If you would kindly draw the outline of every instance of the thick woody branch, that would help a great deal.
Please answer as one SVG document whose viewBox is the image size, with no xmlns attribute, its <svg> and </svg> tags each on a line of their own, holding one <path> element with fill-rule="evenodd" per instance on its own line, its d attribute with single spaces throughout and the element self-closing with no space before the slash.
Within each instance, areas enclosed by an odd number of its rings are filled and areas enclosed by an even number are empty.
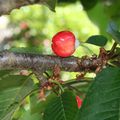
<svg viewBox="0 0 120 120">
<path fill-rule="evenodd" d="M 30 69 L 34 71 L 38 71 L 45 72 L 47 70 L 53 70 L 57 64 L 57 66 L 59 66 L 62 71 L 79 72 L 88 70 L 91 71 L 95 71 L 97 67 L 99 67 L 103 62 L 101 58 L 97 58 L 87 57 L 81 58 L 73 57 L 63 58 L 56 56 L 43 55 L 27 53 L 17 53 L 8 51 L 4 51 L 0 53 L 0 70 L 13 69 Z"/>
<path fill-rule="evenodd" d="M 22 6 L 29 5 L 37 3 L 40 4 L 44 4 L 45 2 L 45 0 L 0 0 L 0 15 L 7 14 L 9 14 L 11 10 L 18 8 L 20 8 Z"/>
</svg>

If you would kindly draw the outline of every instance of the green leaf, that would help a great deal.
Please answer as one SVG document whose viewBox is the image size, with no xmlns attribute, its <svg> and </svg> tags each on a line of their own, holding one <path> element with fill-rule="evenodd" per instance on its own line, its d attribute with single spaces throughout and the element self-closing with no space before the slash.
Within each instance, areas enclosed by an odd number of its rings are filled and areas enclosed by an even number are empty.
<svg viewBox="0 0 120 120">
<path fill-rule="evenodd" d="M 91 9 L 97 4 L 98 0 L 80 0 L 82 4 L 83 5 L 85 10 L 87 10 Z"/>
<path fill-rule="evenodd" d="M 18 107 L 23 99 L 34 90 L 34 85 L 32 80 L 26 76 L 14 75 L 7 75 L 7 74 L 3 76 L 0 79 L 0 120 L 11 120 L 12 117 L 15 111 Z M 1 74 L 3 72 L 1 71 L 0 71 Z"/>
<path fill-rule="evenodd" d="M 36 94 L 32 94 L 30 97 L 30 112 L 31 110 L 30 115 L 34 115 L 31 117 L 35 118 L 33 117 L 39 115 L 39 120 L 43 120 L 43 114 L 46 108 L 50 102 L 51 100 L 55 98 L 55 94 L 52 93 L 54 92 L 50 93 L 52 92 L 46 94 L 51 94 L 47 96 L 46 95 L 46 100 L 44 100 L 46 101 L 40 100 L 38 96 L 40 95 Z M 37 120 L 36 118 L 35 120 Z M 36 101 L 38 102 L 35 102 Z"/>
<path fill-rule="evenodd" d="M 87 41 L 85 42 L 99 46 L 105 46 L 107 42 L 107 38 L 101 35 L 97 35 L 89 37 Z"/>
<path fill-rule="evenodd" d="M 30 97 L 30 109 L 32 114 L 33 114 L 37 113 L 42 114 L 46 107 L 46 102 L 48 102 L 48 100 L 44 101 L 40 101 L 38 96 L 40 95 L 36 94 L 32 94 Z M 36 101 L 38 102 L 35 102 Z"/>
<path fill-rule="evenodd" d="M 57 0 L 42 0 L 42 2 L 41 3 L 47 6 L 48 8 L 49 6 L 49 9 L 55 12 L 55 5 L 56 7 Z"/>
<path fill-rule="evenodd" d="M 19 120 L 42 120 L 41 116 L 39 115 L 41 114 L 36 113 L 32 114 L 30 110 L 26 111 L 25 110 L 22 116 L 21 116 Z"/>
<path fill-rule="evenodd" d="M 113 68 L 109 67 L 105 69 L 100 73 L 99 73 L 95 79 L 94 83 L 92 85 L 89 90 L 87 95 L 84 101 L 80 110 L 79 111 L 77 116 L 75 120 L 119 120 L 120 118 L 120 112 L 119 114 L 120 106 L 120 68 Z"/>
<path fill-rule="evenodd" d="M 46 108 L 44 115 L 44 120 L 72 120 L 74 119 L 76 114 L 78 110 L 76 100 L 74 94 L 72 92 L 66 91 L 68 92 L 64 92 L 61 96 L 57 96 L 55 97 L 51 100 Z"/>
<path fill-rule="evenodd" d="M 0 78 L 5 76 L 13 72 L 12 70 L 4 70 L 0 71 Z"/>
<path fill-rule="evenodd" d="M 110 22 L 108 26 L 107 31 L 113 38 L 119 45 L 120 43 L 120 33 L 118 27 L 114 22 Z"/>
</svg>

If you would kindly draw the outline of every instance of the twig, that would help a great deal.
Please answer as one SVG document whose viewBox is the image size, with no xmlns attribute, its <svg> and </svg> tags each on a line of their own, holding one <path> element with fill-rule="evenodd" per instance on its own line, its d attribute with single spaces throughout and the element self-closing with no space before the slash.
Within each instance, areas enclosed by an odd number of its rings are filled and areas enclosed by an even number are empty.
<svg viewBox="0 0 120 120">
<path fill-rule="evenodd" d="M 114 54 L 115 50 L 117 46 L 117 43 L 115 41 L 109 53 L 109 58 L 111 58 Z"/>
<path fill-rule="evenodd" d="M 67 87 L 72 90 L 74 90 L 79 94 L 83 94 L 83 92 L 82 92 L 76 88 L 70 85 L 67 86 Z"/>
<path fill-rule="evenodd" d="M 85 84 L 90 84 L 93 80 L 93 78 L 85 78 L 81 80 L 77 80 L 75 79 L 69 80 L 65 82 L 64 81 L 64 86 L 74 85 L 77 84 L 77 86 L 79 82 L 79 85 L 82 84 L 80 85 Z"/>
</svg>

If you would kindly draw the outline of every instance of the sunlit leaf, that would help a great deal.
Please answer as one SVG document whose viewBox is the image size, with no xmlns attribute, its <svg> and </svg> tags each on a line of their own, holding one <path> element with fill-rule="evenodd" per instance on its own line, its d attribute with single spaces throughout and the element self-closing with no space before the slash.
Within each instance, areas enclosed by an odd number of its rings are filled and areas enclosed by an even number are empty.
<svg viewBox="0 0 120 120">
<path fill-rule="evenodd" d="M 4 76 L 0 77 L 0 120 L 11 120 L 12 117 L 15 111 L 26 96 L 31 93 L 34 89 L 34 85 L 32 80 L 28 77 L 27 76 L 13 75 L 6 74 L 6 76 L 4 73 Z M 3 72 L 1 71 L 0 71 L 1 74 Z"/>
</svg>

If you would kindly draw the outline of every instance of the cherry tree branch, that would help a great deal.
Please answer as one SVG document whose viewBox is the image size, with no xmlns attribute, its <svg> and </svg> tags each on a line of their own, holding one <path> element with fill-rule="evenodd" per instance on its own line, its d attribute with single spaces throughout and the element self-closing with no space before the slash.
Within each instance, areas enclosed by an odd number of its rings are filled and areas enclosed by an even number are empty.
<svg viewBox="0 0 120 120">
<path fill-rule="evenodd" d="M 12 70 L 10 69 L 17 70 L 21 70 L 25 69 L 28 70 L 32 70 L 33 72 L 36 76 L 42 85 L 40 86 L 44 86 L 47 83 L 48 79 L 42 74 L 44 73 L 48 70 L 52 70 L 54 73 L 56 70 L 56 66 L 59 67 L 60 71 L 77 72 L 94 72 L 96 73 L 102 70 L 103 67 L 106 66 L 109 59 L 108 53 L 106 52 L 104 48 L 101 48 L 100 50 L 100 54 L 97 56 L 90 56 L 92 57 L 85 56 L 81 57 L 83 58 L 76 57 L 70 56 L 72 57 L 63 58 L 56 56 L 48 55 L 44 55 L 29 53 L 24 53 L 12 52 L 7 50 L 5 51 L 1 51 L 0 54 L 0 70 Z"/>
<path fill-rule="evenodd" d="M 0 54 L 0 68 L 1 70 L 12 69 L 30 69 L 34 71 L 38 71 L 45 72 L 47 70 L 52 70 L 54 69 L 56 65 L 63 71 L 75 72 L 79 72 L 86 71 L 86 70 L 90 72 L 95 72 L 96 69 L 103 64 L 104 60 L 103 62 L 104 59 L 100 57 L 88 57 L 86 56 L 81 58 L 70 56 L 72 57 L 62 58 L 57 56 L 45 55 L 36 54 L 30 53 L 22 53 L 12 52 L 5 50 L 7 51 L 1 51 Z"/>
</svg>

